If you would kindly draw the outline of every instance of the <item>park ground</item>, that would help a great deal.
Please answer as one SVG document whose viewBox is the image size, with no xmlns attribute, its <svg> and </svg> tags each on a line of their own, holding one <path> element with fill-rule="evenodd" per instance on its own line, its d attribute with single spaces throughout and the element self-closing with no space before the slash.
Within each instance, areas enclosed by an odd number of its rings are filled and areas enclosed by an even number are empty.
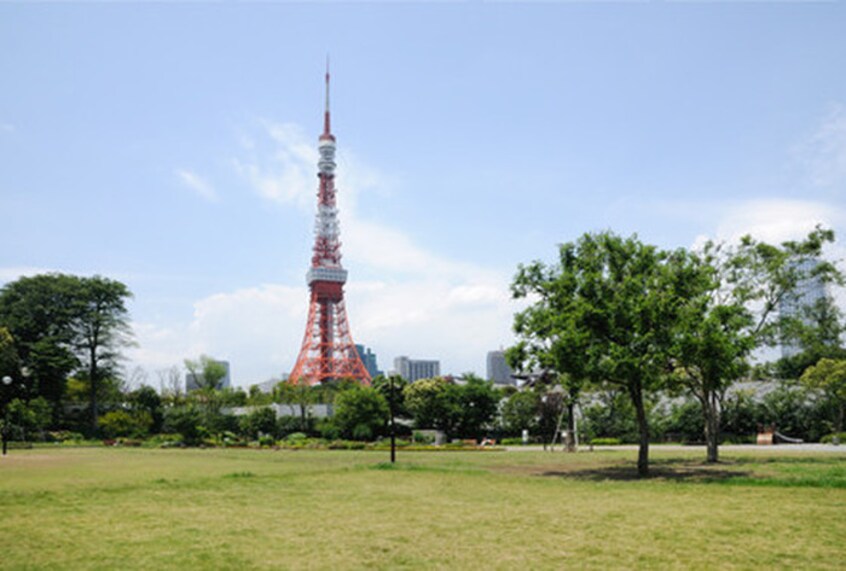
<svg viewBox="0 0 846 571">
<path fill-rule="evenodd" d="M 496 451 L 402 452 L 392 467 L 384 451 L 313 451 L 309 450 L 66 448 L 14 450 L 0 461 L 0 569 L 551 569 L 574 568 L 601 569 L 842 569 L 846 558 L 846 450 L 729 449 L 719 465 L 704 465 L 702 450 L 652 449 L 652 478 L 636 479 L 634 450 L 598 450 L 576 454 Z"/>
</svg>

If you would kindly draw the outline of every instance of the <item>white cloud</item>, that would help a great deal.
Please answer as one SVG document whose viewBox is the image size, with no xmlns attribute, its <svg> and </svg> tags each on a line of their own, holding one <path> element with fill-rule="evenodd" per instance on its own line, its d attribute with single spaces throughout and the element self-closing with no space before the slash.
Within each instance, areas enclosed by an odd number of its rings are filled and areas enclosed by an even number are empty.
<svg viewBox="0 0 846 571">
<path fill-rule="evenodd" d="M 346 287 L 347 309 L 354 341 L 371 346 L 378 354 L 380 368 L 390 370 L 395 355 L 441 359 L 443 372 L 456 373 L 471 371 L 484 375 L 485 352 L 510 342 L 512 317 L 515 307 L 508 295 L 508 276 L 495 270 L 441 256 L 416 244 L 400 229 L 358 216 L 356 201 L 364 196 L 387 196 L 394 181 L 377 170 L 362 163 L 351 153 L 339 153 L 338 193 L 344 260 L 355 276 L 357 267 L 382 277 L 377 281 L 351 281 Z M 275 284 L 219 293 L 195 302 L 192 322 L 176 329 L 158 329 L 144 325 L 136 328 L 140 347 L 133 352 L 132 358 L 152 368 L 162 368 L 203 352 L 230 360 L 234 381 L 239 384 L 254 383 L 290 370 L 301 345 L 308 308 L 308 288 Z M 241 146 L 246 156 L 232 162 L 257 195 L 283 206 L 296 208 L 305 216 L 312 217 L 315 209 L 317 146 L 298 126 L 264 122 L 260 134 L 242 138 Z M 303 236 L 301 248 L 309 249 L 311 236 Z"/>
<path fill-rule="evenodd" d="M 0 123 L 0 131 L 7 133 L 12 133 L 16 131 L 16 127 L 13 124 L 9 123 Z"/>
<path fill-rule="evenodd" d="M 775 243 L 803 238 L 819 224 L 836 230 L 846 222 L 846 211 L 841 207 L 828 203 L 813 201 L 772 198 L 751 200 L 731 203 L 723 208 L 713 236 L 698 236 L 695 245 L 700 245 L 708 238 L 734 242 L 744 235 L 749 234 L 755 238 L 766 242 Z"/>
<path fill-rule="evenodd" d="M 175 173 L 181 183 L 200 197 L 209 202 L 219 202 L 219 197 L 215 189 L 205 180 L 197 174 L 187 169 L 176 169 Z"/>
<path fill-rule="evenodd" d="M 242 175 L 259 195 L 264 198 L 283 205 L 293 204 L 303 211 L 307 211 L 312 208 L 316 191 L 316 167 L 318 156 L 316 145 L 308 140 L 300 127 L 293 124 L 276 124 L 268 122 L 261 122 L 263 130 L 258 139 L 245 136 L 241 137 L 241 146 L 250 153 L 250 157 L 233 159 L 233 163 L 238 173 Z"/>
</svg>

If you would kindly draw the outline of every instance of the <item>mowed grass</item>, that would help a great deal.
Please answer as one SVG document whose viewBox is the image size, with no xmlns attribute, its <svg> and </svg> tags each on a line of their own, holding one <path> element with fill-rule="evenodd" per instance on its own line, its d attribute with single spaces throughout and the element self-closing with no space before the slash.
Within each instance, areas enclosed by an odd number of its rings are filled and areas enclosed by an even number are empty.
<svg viewBox="0 0 846 571">
<path fill-rule="evenodd" d="M 398 465 L 390 466 L 385 452 L 234 450 L 51 449 L 14 451 L 0 461 L 0 569 L 344 569 L 451 568 L 455 569 L 668 568 L 731 569 L 843 569 L 846 564 L 846 454 L 726 453 L 724 462 L 714 467 L 701 464 L 701 452 L 656 450 L 652 451 L 655 477 L 642 481 L 633 478 L 635 451 L 568 454 L 535 452 L 400 452 Z"/>
</svg>

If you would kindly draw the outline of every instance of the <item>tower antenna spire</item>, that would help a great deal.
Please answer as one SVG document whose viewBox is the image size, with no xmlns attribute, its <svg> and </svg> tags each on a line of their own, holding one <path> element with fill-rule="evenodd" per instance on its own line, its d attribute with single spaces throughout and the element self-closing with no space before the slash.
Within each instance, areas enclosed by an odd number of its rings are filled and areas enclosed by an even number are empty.
<svg viewBox="0 0 846 571">
<path fill-rule="evenodd" d="M 327 135 L 331 134 L 330 115 L 330 63 L 329 54 L 327 54 L 326 59 L 325 89 L 325 101 L 324 124 L 324 134 Z"/>
</svg>

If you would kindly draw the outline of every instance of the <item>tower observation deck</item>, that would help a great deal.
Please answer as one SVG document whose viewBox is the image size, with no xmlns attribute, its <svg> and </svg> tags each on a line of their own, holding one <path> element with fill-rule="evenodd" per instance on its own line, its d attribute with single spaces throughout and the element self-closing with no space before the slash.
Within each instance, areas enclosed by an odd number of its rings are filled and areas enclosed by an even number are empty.
<svg viewBox="0 0 846 571">
<path fill-rule="evenodd" d="M 330 74 L 327 66 L 326 78 L 326 93 L 323 131 L 318 140 L 319 155 L 318 166 L 318 202 L 315 223 L 315 238 L 311 265 L 305 277 L 311 292 L 307 324 L 300 352 L 289 378 L 290 382 L 305 382 L 311 385 L 334 379 L 353 379 L 363 384 L 370 384 L 370 377 L 355 347 L 350 331 L 344 302 L 343 287 L 347 279 L 347 271 L 341 264 L 339 220 L 334 182 L 336 165 L 335 159 L 336 139 L 332 133 L 329 100 Z"/>
</svg>

